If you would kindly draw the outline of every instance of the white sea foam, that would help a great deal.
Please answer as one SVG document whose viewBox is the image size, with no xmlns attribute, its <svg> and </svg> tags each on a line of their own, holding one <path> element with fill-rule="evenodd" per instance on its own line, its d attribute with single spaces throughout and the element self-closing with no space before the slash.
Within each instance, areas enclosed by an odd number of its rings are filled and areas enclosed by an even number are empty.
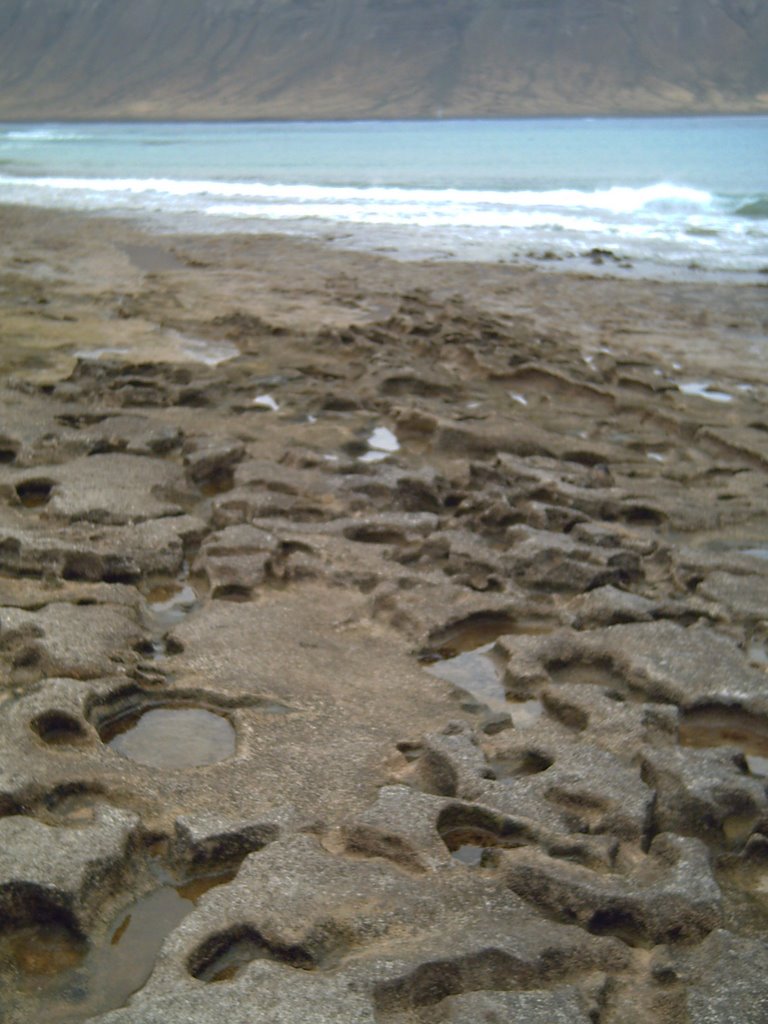
<svg viewBox="0 0 768 1024">
<path fill-rule="evenodd" d="M 17 124 L 0 126 L 0 202 L 148 218 L 160 230 L 279 232 L 328 239 L 353 249 L 384 248 L 395 256 L 506 260 L 554 253 L 561 261 L 546 263 L 551 270 L 603 248 L 624 259 L 603 258 L 600 273 L 625 273 L 630 261 L 636 271 L 703 269 L 757 273 L 765 267 L 768 248 L 763 120 L 649 121 L 464 122 L 298 125 L 139 125 Z"/>
<path fill-rule="evenodd" d="M 30 142 L 60 142 L 81 141 L 91 137 L 81 133 L 55 128 L 40 127 L 27 129 L 10 130 L 0 133 L 0 137 L 13 141 Z"/>
<path fill-rule="evenodd" d="M 666 208 L 701 212 L 710 208 L 714 197 L 708 191 L 664 183 L 637 188 L 621 187 L 593 190 L 561 189 L 536 191 L 532 190 L 505 191 L 491 190 L 328 186 L 308 184 L 272 184 L 261 182 L 230 182 L 210 180 L 183 180 L 168 178 L 104 178 L 51 176 L 39 177 L 18 177 L 0 176 L 0 183 L 44 189 L 137 194 L 152 193 L 169 196 L 189 196 L 259 201 L 263 204 L 275 203 L 295 209 L 308 207 L 312 210 L 330 203 L 336 209 L 352 206 L 439 207 L 565 210 L 590 210 L 621 214 L 635 213 L 646 208 Z M 217 206 L 218 213 L 228 208 Z"/>
</svg>

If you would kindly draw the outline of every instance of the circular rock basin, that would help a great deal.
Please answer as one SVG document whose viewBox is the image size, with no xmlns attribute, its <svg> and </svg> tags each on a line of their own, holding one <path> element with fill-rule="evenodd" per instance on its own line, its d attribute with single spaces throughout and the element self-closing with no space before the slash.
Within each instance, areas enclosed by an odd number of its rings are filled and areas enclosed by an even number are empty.
<svg viewBox="0 0 768 1024">
<path fill-rule="evenodd" d="M 457 827 L 442 832 L 441 837 L 451 853 L 454 859 L 471 866 L 479 866 L 482 862 L 484 849 L 503 845 L 497 836 L 483 828 Z"/>
<path fill-rule="evenodd" d="M 143 764 L 166 769 L 184 769 L 225 760 L 235 754 L 236 731 L 228 717 L 200 707 L 157 706 L 121 716 L 106 724 L 101 731 L 102 741 L 123 756 Z"/>
</svg>

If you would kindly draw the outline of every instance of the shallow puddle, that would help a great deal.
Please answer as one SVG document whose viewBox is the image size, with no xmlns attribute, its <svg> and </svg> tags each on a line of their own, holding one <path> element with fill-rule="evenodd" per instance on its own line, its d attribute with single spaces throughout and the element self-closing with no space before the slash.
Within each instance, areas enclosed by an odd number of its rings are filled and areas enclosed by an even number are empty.
<svg viewBox="0 0 768 1024">
<path fill-rule="evenodd" d="M 425 666 L 431 674 L 457 686 L 494 711 L 511 712 L 515 726 L 527 726 L 540 717 L 543 709 L 540 701 L 535 700 L 516 702 L 508 700 L 503 682 L 505 659 L 494 654 L 495 641 L 502 635 L 546 635 L 553 627 L 550 621 L 535 618 L 527 619 L 514 618 L 505 613 L 484 613 L 469 618 L 432 636 L 432 649 L 437 660 Z"/>
<path fill-rule="evenodd" d="M 195 877 L 175 887 L 178 894 L 184 899 L 197 903 L 202 896 L 213 888 L 232 881 L 237 876 L 237 870 L 233 870 L 214 876 L 205 876 Z"/>
<path fill-rule="evenodd" d="M 432 646 L 442 658 L 451 658 L 461 653 L 475 651 L 484 645 L 489 645 L 503 635 L 546 635 L 556 628 L 550 620 L 539 618 L 517 618 L 505 613 L 482 613 L 468 618 L 431 636 Z"/>
<path fill-rule="evenodd" d="M 763 777 L 768 777 L 768 756 L 760 756 L 752 754 L 746 754 L 746 760 L 751 774 Z"/>
<path fill-rule="evenodd" d="M 479 702 L 486 705 L 494 711 L 507 711 L 507 704 L 501 671 L 491 655 L 493 641 L 472 651 L 465 652 L 453 657 L 438 661 L 425 667 L 430 674 L 449 682 L 463 689 Z"/>
<path fill-rule="evenodd" d="M 130 356 L 130 349 L 123 347 L 101 347 L 91 349 L 79 350 L 74 353 L 75 357 L 81 360 L 88 361 L 96 361 L 102 358 Z"/>
<path fill-rule="evenodd" d="M 262 408 L 271 411 L 277 412 L 280 408 L 279 403 L 270 394 L 262 394 L 256 396 L 253 400 L 252 404 L 258 408 Z"/>
<path fill-rule="evenodd" d="M 166 638 L 166 633 L 182 622 L 200 606 L 201 602 L 196 591 L 188 581 L 188 571 L 186 566 L 184 572 L 175 580 L 161 579 L 150 583 L 150 588 L 146 594 L 143 617 L 145 625 L 152 635 L 135 649 L 153 660 L 163 659 L 167 654 L 179 653 L 180 645 L 172 639 Z"/>
<path fill-rule="evenodd" d="M 768 668 L 768 638 L 754 636 L 748 641 L 745 652 L 750 663 L 764 668 Z"/>
<path fill-rule="evenodd" d="M 23 1008 L 27 1019 L 54 1024 L 81 1021 L 124 1005 L 148 980 L 164 940 L 191 911 L 199 898 L 213 887 L 231 881 L 235 872 L 198 878 L 179 884 L 170 884 L 170 877 L 158 870 L 158 879 L 167 882 L 120 911 L 103 940 L 90 946 L 63 927 L 49 924 L 29 926 L 0 937 L 0 979 L 4 981 L 0 998 L 0 1020 L 4 1008 Z"/>
<path fill-rule="evenodd" d="M 121 716 L 108 723 L 100 729 L 101 740 L 122 756 L 146 765 L 167 769 L 185 769 L 219 762 L 234 755 L 236 747 L 236 732 L 228 717 L 201 707 L 158 706 Z"/>
<path fill-rule="evenodd" d="M 385 427 L 376 427 L 367 439 L 368 451 L 359 456 L 361 462 L 373 462 L 380 461 L 400 450 L 400 444 L 394 433 Z"/>
<path fill-rule="evenodd" d="M 765 560 L 768 560 L 768 546 L 764 545 L 756 546 L 740 549 L 740 553 L 748 556 Z"/>
<path fill-rule="evenodd" d="M 469 866 L 478 866 L 482 864 L 484 850 L 490 848 L 503 845 L 494 833 L 480 828 L 461 827 L 450 829 L 440 834 L 453 859 Z"/>
<path fill-rule="evenodd" d="M 159 629 L 169 629 L 183 621 L 200 603 L 196 592 L 192 586 L 183 582 L 172 582 L 174 583 L 159 584 L 152 588 L 146 598 L 148 608 L 153 624 Z"/>
<path fill-rule="evenodd" d="M 711 382 L 704 381 L 681 383 L 678 388 L 681 393 L 687 396 L 694 396 L 721 403 L 729 403 L 733 401 L 733 397 L 729 394 L 718 390 L 712 386 Z"/>
<path fill-rule="evenodd" d="M 768 720 L 757 718 L 737 709 L 708 707 L 693 710 L 682 715 L 679 732 L 680 743 L 685 746 L 697 748 L 710 748 L 722 746 L 735 746 L 745 754 L 750 773 L 761 776 L 768 775 Z"/>
</svg>

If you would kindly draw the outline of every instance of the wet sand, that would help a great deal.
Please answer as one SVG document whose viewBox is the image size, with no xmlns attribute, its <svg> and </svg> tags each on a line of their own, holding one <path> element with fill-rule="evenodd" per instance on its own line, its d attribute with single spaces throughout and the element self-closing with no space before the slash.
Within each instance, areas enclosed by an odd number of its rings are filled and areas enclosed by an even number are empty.
<svg viewBox="0 0 768 1024">
<path fill-rule="evenodd" d="M 408 263 L 280 237 L 158 235 L 126 222 L 0 207 L 0 858 L 0 1015 L 9 1022 L 98 1019 L 113 1024 L 159 1020 L 457 1022 L 481 1018 L 706 1024 L 764 1020 L 768 922 L 768 674 L 768 291 L 767 286 L 643 281 L 500 265 Z M 152 953 L 110 985 L 109 949 L 119 952 L 129 908 L 170 899 L 175 911 L 138 916 L 129 941 Z M 146 733 L 120 748 L 114 738 L 140 722 Z M 208 731 L 195 740 L 195 723 L 214 722 L 224 746 Z"/>
</svg>

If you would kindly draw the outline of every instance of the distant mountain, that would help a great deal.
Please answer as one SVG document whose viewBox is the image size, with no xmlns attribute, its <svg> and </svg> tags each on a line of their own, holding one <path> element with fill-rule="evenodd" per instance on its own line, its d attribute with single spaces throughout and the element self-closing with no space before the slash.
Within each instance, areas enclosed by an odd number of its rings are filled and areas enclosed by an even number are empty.
<svg viewBox="0 0 768 1024">
<path fill-rule="evenodd" d="M 0 119 L 106 118 L 350 118 L 695 112 L 768 112 L 768 0 L 0 0 Z"/>
</svg>

